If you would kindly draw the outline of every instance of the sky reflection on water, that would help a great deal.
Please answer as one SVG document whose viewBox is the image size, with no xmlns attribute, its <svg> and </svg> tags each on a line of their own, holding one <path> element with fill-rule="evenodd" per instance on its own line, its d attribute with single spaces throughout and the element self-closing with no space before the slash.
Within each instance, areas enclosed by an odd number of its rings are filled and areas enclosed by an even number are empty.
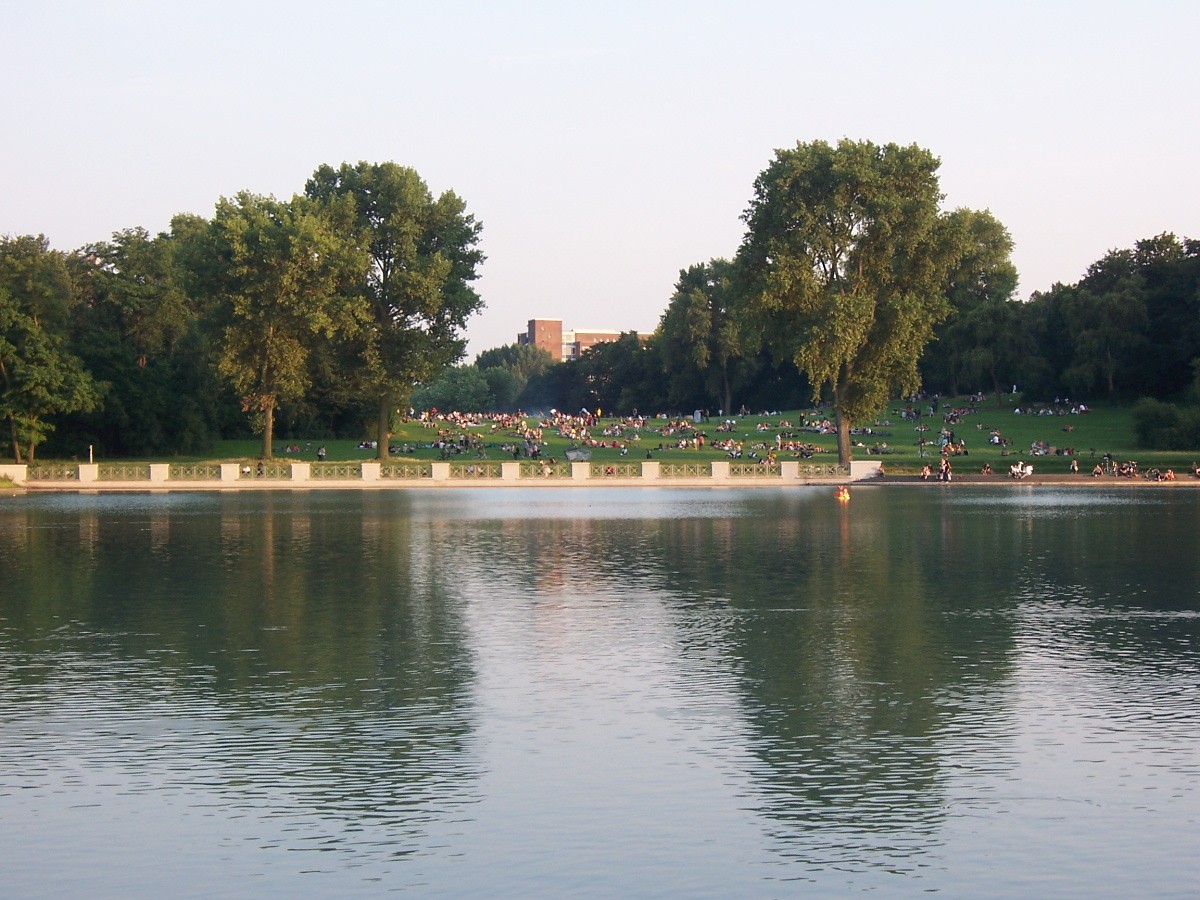
<svg viewBox="0 0 1200 900">
<path fill-rule="evenodd" d="M 811 885 L 824 894 L 858 892 L 1036 895 L 1187 893 L 1200 879 L 1189 838 L 1200 810 L 1200 610 L 1194 493 L 859 490 L 848 507 L 820 489 L 794 491 L 568 490 L 19 497 L 0 506 L 0 737 L 0 855 L 11 889 L 23 896 L 58 896 L 86 883 L 92 895 L 373 895 L 389 889 L 429 895 L 781 896 Z"/>
</svg>

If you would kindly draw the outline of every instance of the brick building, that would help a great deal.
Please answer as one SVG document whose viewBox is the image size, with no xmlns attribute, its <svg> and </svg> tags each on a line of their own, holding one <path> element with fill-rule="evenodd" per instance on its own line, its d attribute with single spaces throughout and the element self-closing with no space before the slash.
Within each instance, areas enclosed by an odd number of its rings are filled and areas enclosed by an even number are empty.
<svg viewBox="0 0 1200 900">
<path fill-rule="evenodd" d="M 600 343 L 616 341 L 623 332 L 607 330 L 564 330 L 560 319 L 530 319 L 526 332 L 517 335 L 517 344 L 530 344 L 545 350 L 558 360 L 563 361 L 577 358 L 586 350 Z"/>
</svg>

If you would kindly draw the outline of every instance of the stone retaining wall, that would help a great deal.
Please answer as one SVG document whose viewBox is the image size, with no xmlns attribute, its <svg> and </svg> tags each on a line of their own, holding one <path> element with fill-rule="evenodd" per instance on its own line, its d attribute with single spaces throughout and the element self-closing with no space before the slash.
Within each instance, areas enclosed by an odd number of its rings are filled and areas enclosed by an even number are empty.
<svg viewBox="0 0 1200 900">
<path fill-rule="evenodd" d="M 879 476 L 880 463 L 873 461 L 852 462 L 849 467 L 784 460 L 770 468 L 719 460 L 701 464 L 669 464 L 665 470 L 658 460 L 603 463 L 575 462 L 565 466 L 543 466 L 515 461 L 466 463 L 392 463 L 364 462 L 316 464 L 291 462 L 198 464 L 69 464 L 48 466 L 0 465 L 0 474 L 31 490 L 190 490 L 358 488 L 413 488 L 436 487 L 605 485 L 714 486 L 742 487 L 869 480 Z"/>
</svg>

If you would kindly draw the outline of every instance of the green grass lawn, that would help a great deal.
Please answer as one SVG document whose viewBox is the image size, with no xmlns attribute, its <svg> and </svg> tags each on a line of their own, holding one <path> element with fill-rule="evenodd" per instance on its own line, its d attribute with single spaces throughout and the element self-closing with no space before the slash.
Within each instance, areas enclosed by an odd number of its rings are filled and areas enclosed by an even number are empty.
<svg viewBox="0 0 1200 900">
<path fill-rule="evenodd" d="M 899 415 L 907 404 L 897 401 L 869 427 L 872 432 L 854 436 L 856 459 L 880 459 L 891 474 L 917 473 L 925 461 L 938 461 L 938 432 L 945 427 L 965 444 L 966 454 L 952 457 L 953 467 L 961 474 L 977 472 L 986 461 L 1000 474 L 1018 459 L 1033 463 L 1036 473 L 1067 473 L 1071 457 L 1064 455 L 1031 456 L 1030 447 L 1036 440 L 1054 448 L 1075 448 L 1081 472 L 1089 472 L 1106 452 L 1121 460 L 1136 460 L 1143 470 L 1156 467 L 1186 471 L 1200 451 L 1152 452 L 1137 449 L 1129 406 L 1091 408 L 1087 413 L 1055 415 L 1015 414 L 1021 399 L 1005 396 L 999 407 L 993 395 L 952 424 L 944 422 L 945 415 L 955 409 L 970 409 L 971 403 L 963 398 L 939 400 L 936 415 L 929 415 L 930 400 L 917 404 L 925 431 L 919 433 L 916 421 L 906 421 Z M 836 438 L 800 428 L 801 421 L 832 417 L 831 409 L 736 417 L 731 432 L 720 431 L 717 418 L 664 434 L 677 420 L 648 419 L 638 433 L 626 428 L 620 438 L 603 438 L 625 443 L 627 454 L 611 446 L 591 448 L 593 461 L 652 459 L 678 462 L 728 459 L 727 452 L 711 446 L 715 440 L 731 439 L 741 443 L 744 461 L 759 457 L 776 446 L 776 435 L 783 433 L 816 447 L 814 462 L 836 462 Z M 514 459 L 501 445 L 523 443 L 515 430 L 494 427 L 488 419 L 482 419 L 467 428 L 442 421 L 428 424 L 413 421 L 402 424 L 392 437 L 392 445 L 410 450 L 390 457 L 398 461 L 446 459 L 434 445 L 440 434 L 454 441 L 461 435 L 472 435 L 486 459 L 497 461 Z M 358 441 L 290 438 L 275 441 L 276 459 L 316 462 L 318 446 L 326 447 L 326 462 L 374 460 L 376 452 L 359 448 Z M 250 461 L 258 459 L 262 442 L 252 439 L 222 441 L 212 455 L 172 459 L 181 462 Z M 545 427 L 543 456 L 562 460 L 572 441 Z M 697 431 L 707 436 L 705 448 L 677 448 L 679 439 L 694 436 Z M 590 431 L 594 440 L 601 440 L 603 430 L 621 420 L 606 418 Z M 450 456 L 451 461 L 471 461 L 480 458 L 474 450 Z M 1007 442 L 1002 446 L 987 442 L 993 429 Z M 922 458 L 917 442 L 922 433 L 929 442 Z M 795 459 L 796 455 L 785 450 L 776 454 L 778 460 Z M 283 452 L 289 444 L 301 447 L 298 453 Z M 792 423 L 781 430 L 780 422 Z"/>
</svg>

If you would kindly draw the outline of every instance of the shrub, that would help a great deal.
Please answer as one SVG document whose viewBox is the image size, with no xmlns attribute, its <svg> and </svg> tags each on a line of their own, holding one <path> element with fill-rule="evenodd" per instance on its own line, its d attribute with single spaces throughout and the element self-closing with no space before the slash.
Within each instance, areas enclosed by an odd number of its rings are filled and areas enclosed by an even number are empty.
<svg viewBox="0 0 1200 900">
<path fill-rule="evenodd" d="M 1200 446 L 1200 406 L 1192 405 L 1182 407 L 1149 398 L 1142 398 L 1131 411 L 1138 445 L 1144 448 L 1155 450 L 1178 450 Z"/>
</svg>

